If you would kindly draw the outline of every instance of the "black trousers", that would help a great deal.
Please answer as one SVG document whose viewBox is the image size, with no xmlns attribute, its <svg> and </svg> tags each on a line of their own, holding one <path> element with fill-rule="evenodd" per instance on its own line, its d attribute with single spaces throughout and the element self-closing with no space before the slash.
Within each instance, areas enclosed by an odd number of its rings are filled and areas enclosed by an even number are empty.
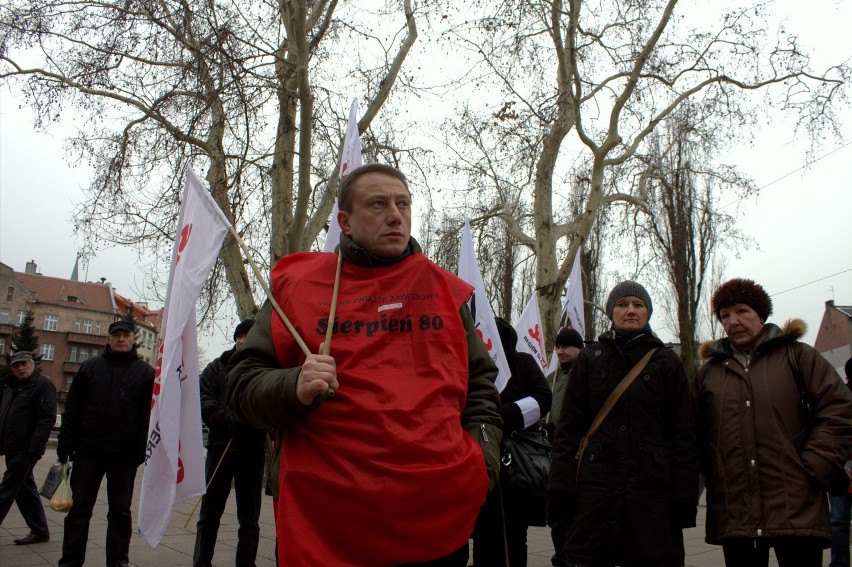
<svg viewBox="0 0 852 567">
<path fill-rule="evenodd" d="M 38 493 L 33 474 L 33 466 L 30 462 L 27 453 L 10 454 L 5 456 L 6 470 L 0 482 L 0 526 L 11 508 L 12 502 L 16 503 L 30 531 L 38 536 L 49 536 L 49 530 L 43 506 Z"/>
<path fill-rule="evenodd" d="M 496 566 L 503 567 L 507 565 L 506 557 L 508 552 L 508 566 L 513 567 L 527 567 L 527 537 L 530 499 L 524 495 L 513 491 L 501 473 L 500 484 L 490 491 L 481 509 L 473 530 L 473 562 L 475 566 Z"/>
<path fill-rule="evenodd" d="M 193 567 L 210 567 L 212 560 L 220 523 L 231 489 L 232 479 L 235 489 L 238 527 L 238 540 L 235 562 L 235 567 L 254 567 L 259 541 L 259 522 L 262 494 L 262 481 L 265 463 L 263 449 L 253 452 L 229 452 L 224 456 L 214 478 L 213 473 L 222 455 L 222 448 L 208 449 L 206 464 L 206 477 L 209 484 L 200 509 L 193 560 Z"/>
<path fill-rule="evenodd" d="M 726 567 L 768 567 L 769 549 L 773 547 L 779 567 L 821 567 L 824 546 L 821 540 L 809 537 L 781 537 L 779 538 L 734 538 L 727 540 L 723 543 L 723 549 Z"/>
<path fill-rule="evenodd" d="M 108 506 L 106 544 L 106 566 L 111 567 L 128 562 L 129 545 L 132 531 L 132 522 L 130 509 L 136 473 L 138 466 L 136 460 L 126 456 L 113 454 L 78 453 L 73 462 L 70 481 L 73 497 L 73 506 L 64 521 L 64 537 L 59 567 L 83 567 L 85 560 L 90 521 L 102 480 L 106 476 Z"/>
</svg>

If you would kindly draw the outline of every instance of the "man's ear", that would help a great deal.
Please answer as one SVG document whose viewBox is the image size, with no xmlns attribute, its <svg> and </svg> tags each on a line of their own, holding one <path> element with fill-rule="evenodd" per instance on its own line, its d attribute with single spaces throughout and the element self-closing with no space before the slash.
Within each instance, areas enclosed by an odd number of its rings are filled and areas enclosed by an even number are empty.
<svg viewBox="0 0 852 567">
<path fill-rule="evenodd" d="M 339 210 L 338 212 L 337 221 L 343 233 L 350 237 L 351 234 L 351 226 L 349 222 L 349 213 L 345 211 Z"/>
</svg>

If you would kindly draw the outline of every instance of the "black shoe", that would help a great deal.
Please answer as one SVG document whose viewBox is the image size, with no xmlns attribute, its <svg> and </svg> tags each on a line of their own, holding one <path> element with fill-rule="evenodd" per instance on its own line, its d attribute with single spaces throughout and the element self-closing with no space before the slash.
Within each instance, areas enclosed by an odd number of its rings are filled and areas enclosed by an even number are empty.
<svg viewBox="0 0 852 567">
<path fill-rule="evenodd" d="M 15 539 L 14 542 L 17 545 L 28 545 L 32 544 L 48 542 L 49 540 L 49 535 L 39 535 L 31 532 L 24 537 L 19 539 Z"/>
</svg>

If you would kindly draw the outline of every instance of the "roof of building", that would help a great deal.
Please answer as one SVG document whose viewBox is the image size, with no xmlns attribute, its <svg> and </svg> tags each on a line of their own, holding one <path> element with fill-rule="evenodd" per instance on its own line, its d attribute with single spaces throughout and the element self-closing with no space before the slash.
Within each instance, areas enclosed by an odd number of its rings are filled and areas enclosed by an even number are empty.
<svg viewBox="0 0 852 567">
<path fill-rule="evenodd" d="M 119 314 L 125 314 L 128 306 L 132 306 L 134 319 L 139 323 L 154 330 L 158 329 L 163 312 L 163 308 L 152 311 L 145 306 L 126 298 L 115 292 L 115 298 L 117 309 Z"/>
<path fill-rule="evenodd" d="M 115 306 L 112 295 L 113 291 L 110 286 L 99 283 L 90 283 L 21 272 L 15 272 L 15 277 L 31 292 L 35 295 L 35 299 L 40 303 L 60 305 L 70 307 L 78 305 L 87 309 L 109 313 L 115 313 Z"/>
<path fill-rule="evenodd" d="M 835 306 L 835 310 L 836 309 L 841 312 L 845 315 L 850 318 L 852 318 L 852 306 Z"/>
</svg>

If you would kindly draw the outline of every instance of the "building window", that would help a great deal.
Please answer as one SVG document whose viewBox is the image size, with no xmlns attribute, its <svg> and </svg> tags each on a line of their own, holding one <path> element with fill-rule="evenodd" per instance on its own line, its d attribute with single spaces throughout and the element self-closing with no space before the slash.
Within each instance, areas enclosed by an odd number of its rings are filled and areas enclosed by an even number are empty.
<svg viewBox="0 0 852 567">
<path fill-rule="evenodd" d="M 0 338 L 0 355 L 5 354 L 5 340 L 4 338 Z"/>
<path fill-rule="evenodd" d="M 92 334 L 93 323 L 92 320 L 85 320 L 83 323 L 83 332 L 86 334 Z"/>
<path fill-rule="evenodd" d="M 7 289 L 6 301 L 8 302 L 13 300 L 14 294 L 14 290 L 15 288 L 11 286 L 10 285 Z"/>
<path fill-rule="evenodd" d="M 101 333 L 101 329 L 102 325 L 101 321 L 96 321 L 95 324 L 95 333 L 96 335 L 100 335 Z"/>
<path fill-rule="evenodd" d="M 26 318 L 27 316 L 27 311 L 21 310 L 17 311 L 16 320 L 15 326 L 21 326 Z"/>
<path fill-rule="evenodd" d="M 74 328 L 74 332 L 76 333 L 80 333 L 81 331 L 82 322 L 81 319 L 77 318 L 76 320 L 75 318 Z"/>
<path fill-rule="evenodd" d="M 91 357 L 93 358 L 99 355 L 99 352 L 97 347 L 92 347 L 91 352 Z"/>
<path fill-rule="evenodd" d="M 87 349 L 82 347 L 81 346 L 79 353 L 79 355 L 78 362 L 82 362 L 81 363 L 85 361 L 89 358 L 89 354 Z"/>
<path fill-rule="evenodd" d="M 70 354 L 69 357 L 69 361 L 72 362 L 77 362 L 77 357 L 78 347 L 76 346 L 71 346 Z"/>
<path fill-rule="evenodd" d="M 41 347 L 41 355 L 43 360 L 50 361 L 54 360 L 55 346 L 52 344 L 43 344 Z"/>
<path fill-rule="evenodd" d="M 0 324 L 8 324 L 10 319 L 10 309 L 6 308 L 0 308 Z"/>
<path fill-rule="evenodd" d="M 58 326 L 59 317 L 56 315 L 47 314 L 45 315 L 43 328 L 44 330 L 55 331 L 57 330 Z"/>
</svg>

